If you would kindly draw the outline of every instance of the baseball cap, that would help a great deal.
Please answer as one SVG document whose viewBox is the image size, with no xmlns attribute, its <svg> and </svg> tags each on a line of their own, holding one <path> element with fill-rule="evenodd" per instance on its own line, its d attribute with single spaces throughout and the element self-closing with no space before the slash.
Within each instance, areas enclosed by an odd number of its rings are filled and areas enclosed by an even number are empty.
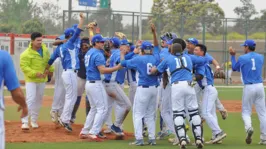
<svg viewBox="0 0 266 149">
<path fill-rule="evenodd" d="M 198 40 L 195 38 L 189 38 L 185 41 L 192 43 L 193 45 L 197 45 L 198 44 Z"/>
<path fill-rule="evenodd" d="M 104 37 L 100 34 L 97 34 L 93 36 L 92 39 L 92 43 L 99 42 L 103 42 L 107 40 L 106 38 L 102 38 Z"/>
<path fill-rule="evenodd" d="M 134 44 L 133 46 L 132 44 L 130 47 L 130 52 L 133 52 L 135 48 Z"/>
<path fill-rule="evenodd" d="M 71 27 L 75 30 L 76 30 L 78 26 L 78 24 L 75 24 Z"/>
<path fill-rule="evenodd" d="M 119 46 L 120 46 L 120 42 L 119 38 L 115 37 L 113 37 L 109 40 L 114 44 L 112 45 Z"/>
<path fill-rule="evenodd" d="M 247 39 L 249 40 L 246 40 L 244 44 L 241 44 L 241 46 L 247 46 L 252 47 L 256 47 L 256 42 L 253 40 Z"/>
<path fill-rule="evenodd" d="M 69 36 L 74 34 L 75 32 L 73 28 L 67 28 L 64 32 L 65 36 Z"/>
<path fill-rule="evenodd" d="M 144 41 L 144 43 L 143 41 L 140 48 L 143 50 L 152 50 L 153 48 L 153 47 L 152 43 L 148 41 Z"/>
<path fill-rule="evenodd" d="M 129 43 L 127 39 L 123 39 L 120 41 L 121 45 L 125 45 L 129 46 Z"/>
</svg>

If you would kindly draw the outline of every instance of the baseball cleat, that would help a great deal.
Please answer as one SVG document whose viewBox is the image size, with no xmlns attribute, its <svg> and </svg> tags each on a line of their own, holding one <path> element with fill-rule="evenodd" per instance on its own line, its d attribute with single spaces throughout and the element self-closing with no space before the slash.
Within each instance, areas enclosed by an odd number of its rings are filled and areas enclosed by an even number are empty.
<svg viewBox="0 0 266 149">
<path fill-rule="evenodd" d="M 227 110 L 225 109 L 221 111 L 220 112 L 221 115 L 223 120 L 225 120 L 228 116 Z"/>
<path fill-rule="evenodd" d="M 29 130 L 29 126 L 28 123 L 23 123 L 21 127 L 21 128 L 23 131 L 28 130 Z"/>
<path fill-rule="evenodd" d="M 96 135 L 90 134 L 87 135 L 87 136 L 89 140 L 97 142 L 102 142 L 103 140 Z"/>
<path fill-rule="evenodd" d="M 168 141 L 169 142 L 173 144 L 174 146 L 179 144 L 180 143 L 178 138 L 169 138 Z"/>
<path fill-rule="evenodd" d="M 203 147 L 204 146 L 202 141 L 200 140 L 196 140 L 196 142 L 195 143 L 198 149 L 202 149 Z"/>
<path fill-rule="evenodd" d="M 60 125 L 64 127 L 68 132 L 72 132 L 72 128 L 70 124 L 62 122 L 62 120 L 60 118 L 59 121 Z"/>
<path fill-rule="evenodd" d="M 205 144 L 222 144 L 222 140 L 219 141 L 215 143 L 212 141 L 215 139 L 211 139 L 211 140 L 205 142 Z"/>
<path fill-rule="evenodd" d="M 50 114 L 52 122 L 56 123 L 57 125 L 58 121 L 58 113 L 54 111 L 51 111 Z"/>
<path fill-rule="evenodd" d="M 34 130 L 35 129 L 39 128 L 38 124 L 35 122 L 31 122 L 31 126 Z"/>
<path fill-rule="evenodd" d="M 180 144 L 180 149 L 186 149 L 186 146 L 187 144 L 185 140 L 182 140 Z"/>
<path fill-rule="evenodd" d="M 213 140 L 213 144 L 218 142 L 224 139 L 227 135 L 227 134 L 222 131 L 223 132 L 221 132 L 217 134 L 216 135 L 214 139 Z"/>
<path fill-rule="evenodd" d="M 114 135 L 121 136 L 122 130 L 121 131 L 120 127 L 118 127 L 113 124 L 111 127 L 112 132 L 116 134 Z"/>
<path fill-rule="evenodd" d="M 246 141 L 245 139 L 246 143 L 247 144 L 251 144 L 252 142 L 252 136 L 254 132 L 253 128 L 252 127 L 248 129 L 247 132 Z"/>
<path fill-rule="evenodd" d="M 109 134 L 113 131 L 109 128 L 105 129 L 103 132 L 106 134 Z"/>
<path fill-rule="evenodd" d="M 79 138 L 82 139 L 88 139 L 88 135 L 84 134 L 79 134 Z"/>
<path fill-rule="evenodd" d="M 99 134 L 97 136 L 102 139 L 106 139 L 107 137 L 101 132 L 99 132 Z"/>
<path fill-rule="evenodd" d="M 151 146 L 156 145 L 156 143 L 155 139 L 150 140 L 148 141 L 148 145 L 153 145 Z"/>
<path fill-rule="evenodd" d="M 133 142 L 129 143 L 129 145 L 143 146 L 144 146 L 144 142 L 142 138 L 141 140 L 137 140 Z"/>
<path fill-rule="evenodd" d="M 259 143 L 259 145 L 266 145 L 266 140 L 261 140 Z"/>
<path fill-rule="evenodd" d="M 164 130 L 166 131 L 162 131 L 158 132 L 156 139 L 159 140 L 163 139 L 163 138 L 168 136 L 171 135 L 171 131 L 169 130 Z"/>
</svg>

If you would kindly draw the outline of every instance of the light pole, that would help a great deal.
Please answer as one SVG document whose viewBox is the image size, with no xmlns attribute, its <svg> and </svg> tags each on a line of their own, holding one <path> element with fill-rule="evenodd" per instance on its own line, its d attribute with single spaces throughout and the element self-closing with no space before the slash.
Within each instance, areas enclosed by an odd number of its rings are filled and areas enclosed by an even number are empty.
<svg viewBox="0 0 266 149">
<path fill-rule="evenodd" d="M 140 10 L 139 23 L 139 40 L 141 40 L 142 36 L 142 0 L 140 0 Z"/>
</svg>

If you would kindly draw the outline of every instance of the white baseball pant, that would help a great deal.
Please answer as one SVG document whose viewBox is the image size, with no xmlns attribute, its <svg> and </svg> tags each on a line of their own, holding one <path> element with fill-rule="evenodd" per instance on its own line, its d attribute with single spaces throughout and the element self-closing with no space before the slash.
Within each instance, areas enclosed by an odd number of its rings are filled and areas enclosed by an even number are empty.
<svg viewBox="0 0 266 149">
<path fill-rule="evenodd" d="M 118 83 L 114 82 L 109 82 L 111 83 L 105 83 L 105 88 L 108 95 L 113 95 L 113 97 L 108 98 L 108 110 L 106 119 L 107 118 L 108 120 L 108 116 L 110 120 L 110 118 L 111 112 L 112 114 L 112 109 L 113 105 L 115 105 L 115 111 L 116 119 L 114 123 L 115 126 L 120 127 L 122 124 L 127 115 L 131 108 L 131 104 L 129 99 L 126 95 L 122 88 Z M 115 104 L 113 104 L 114 102 Z M 108 123 L 110 123 L 109 121 Z"/>
<path fill-rule="evenodd" d="M 147 88 L 140 86 L 138 86 L 136 92 L 133 108 L 133 120 L 135 135 L 136 140 L 144 139 L 143 138 L 143 133 L 142 135 L 143 127 L 142 120 L 144 117 L 145 124 L 146 124 L 148 128 L 149 138 L 150 140 L 155 139 L 155 128 L 156 123 L 155 122 L 156 116 L 157 96 L 157 91 L 158 93 L 157 87 L 153 86 L 150 86 Z"/>
<path fill-rule="evenodd" d="M 245 125 L 245 129 L 246 131 L 250 128 L 252 127 L 251 115 L 252 113 L 252 106 L 254 103 L 256 111 L 258 115 L 258 117 L 260 121 L 260 129 L 261 133 L 260 138 L 262 140 L 266 140 L 266 109 L 265 104 L 266 106 L 265 99 L 265 93 L 264 88 L 262 83 L 260 83 L 256 84 L 244 85 L 243 91 L 242 104 L 242 117 Z"/>
<path fill-rule="evenodd" d="M 82 130 L 81 129 L 81 134 L 89 134 L 98 135 L 99 131 L 100 132 L 104 122 L 104 118 L 106 118 L 108 106 L 107 101 L 107 94 L 106 92 L 103 84 L 102 81 L 95 81 L 95 83 L 93 83 L 89 81 L 87 81 L 86 84 L 86 95 L 88 96 L 91 107 L 91 108 L 88 115 L 87 116 L 86 121 Z"/>
<path fill-rule="evenodd" d="M 133 105 L 134 99 L 136 92 L 137 86 L 137 82 L 133 81 L 134 82 L 130 82 L 129 85 L 129 99 L 132 105 Z"/>
<path fill-rule="evenodd" d="M 62 76 L 63 81 L 65 90 L 66 92 L 65 97 L 65 101 L 63 111 L 60 117 L 61 121 L 64 123 L 70 123 L 72 111 L 73 111 L 74 105 L 77 99 L 77 76 L 76 72 L 73 71 L 75 70 L 68 69 L 63 71 Z"/>
<path fill-rule="evenodd" d="M 0 149 L 5 149 L 5 133 L 4 118 L 4 111 L 0 106 Z M 0 100 L 2 100 L 1 97 Z"/>
<path fill-rule="evenodd" d="M 26 82 L 25 86 L 26 88 L 26 101 L 28 108 L 28 116 L 25 117 L 21 119 L 22 121 L 22 123 L 28 123 L 29 116 L 31 118 L 31 122 L 37 122 L 38 116 L 39 116 L 39 112 L 41 107 L 43 95 L 44 93 L 45 83 L 38 83 L 30 82 Z"/>
<path fill-rule="evenodd" d="M 175 133 L 173 117 L 172 105 L 171 96 L 171 84 L 168 83 L 165 89 L 162 87 L 161 86 L 162 94 L 162 100 L 160 106 L 161 115 L 164 123 L 165 123 L 166 127 L 174 133 Z"/>
<path fill-rule="evenodd" d="M 58 113 L 60 116 L 63 111 L 63 110 L 65 99 L 65 90 L 63 81 L 62 76 L 63 68 L 61 63 L 61 59 L 59 58 L 58 57 L 54 63 L 55 70 L 54 73 L 55 82 L 54 91 L 54 97 L 52 105 L 52 107 L 51 111 L 58 112 Z"/>
<path fill-rule="evenodd" d="M 77 83 L 78 87 L 77 92 L 77 96 L 82 96 L 85 90 L 86 80 L 87 79 L 83 79 L 79 77 L 77 77 Z"/>
<path fill-rule="evenodd" d="M 207 87 L 206 85 L 203 91 L 202 106 L 202 116 L 206 121 L 206 122 L 212 131 L 212 136 L 214 136 L 222 131 L 218 123 L 218 121 L 216 113 L 216 108 L 215 104 L 218 96 L 218 92 L 217 92 L 216 88 L 211 85 L 208 85 Z"/>
<path fill-rule="evenodd" d="M 172 107 L 174 120 L 175 130 L 177 135 L 180 141 L 181 140 L 186 139 L 186 135 L 184 122 L 185 114 L 185 109 L 187 109 L 190 117 L 190 121 L 191 125 L 193 128 L 192 130 L 195 138 L 201 139 L 202 134 L 201 123 L 201 119 L 198 113 L 198 106 L 195 91 L 188 83 L 187 81 L 178 81 L 178 83 L 173 83 L 172 86 L 171 91 Z"/>
</svg>

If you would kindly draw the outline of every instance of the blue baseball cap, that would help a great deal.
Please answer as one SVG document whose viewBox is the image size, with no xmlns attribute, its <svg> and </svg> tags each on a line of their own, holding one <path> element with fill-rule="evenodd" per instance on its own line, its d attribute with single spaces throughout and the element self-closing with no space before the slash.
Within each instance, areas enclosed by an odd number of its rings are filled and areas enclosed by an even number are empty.
<svg viewBox="0 0 266 149">
<path fill-rule="evenodd" d="M 133 52 L 135 48 L 134 44 L 133 46 L 132 44 L 130 47 L 130 52 Z"/>
<path fill-rule="evenodd" d="M 143 41 L 140 48 L 143 50 L 152 50 L 153 48 L 153 47 L 152 43 L 148 41 L 144 41 L 144 43 Z"/>
<path fill-rule="evenodd" d="M 75 24 L 71 27 L 75 30 L 76 30 L 78 26 L 78 24 Z"/>
<path fill-rule="evenodd" d="M 112 37 L 110 40 L 113 44 L 114 45 L 119 47 L 121 43 L 120 42 L 119 38 L 115 37 Z"/>
<path fill-rule="evenodd" d="M 92 39 L 92 43 L 99 42 L 104 42 L 108 39 L 104 38 L 102 38 L 104 37 L 100 34 L 97 34 L 93 36 Z"/>
<path fill-rule="evenodd" d="M 71 35 L 72 36 L 75 32 L 76 31 L 72 28 L 67 28 L 64 32 L 65 36 L 70 36 Z"/>
<path fill-rule="evenodd" d="M 198 40 L 195 38 L 189 38 L 185 41 L 192 43 L 193 45 L 197 45 L 198 44 Z"/>
<path fill-rule="evenodd" d="M 125 45 L 129 46 L 129 43 L 127 39 L 123 39 L 120 41 L 121 45 Z"/>
<path fill-rule="evenodd" d="M 247 40 L 246 40 L 244 44 L 241 44 L 241 46 L 255 47 L 256 47 L 256 42 L 253 40 L 249 40 L 251 39 Z"/>
</svg>

